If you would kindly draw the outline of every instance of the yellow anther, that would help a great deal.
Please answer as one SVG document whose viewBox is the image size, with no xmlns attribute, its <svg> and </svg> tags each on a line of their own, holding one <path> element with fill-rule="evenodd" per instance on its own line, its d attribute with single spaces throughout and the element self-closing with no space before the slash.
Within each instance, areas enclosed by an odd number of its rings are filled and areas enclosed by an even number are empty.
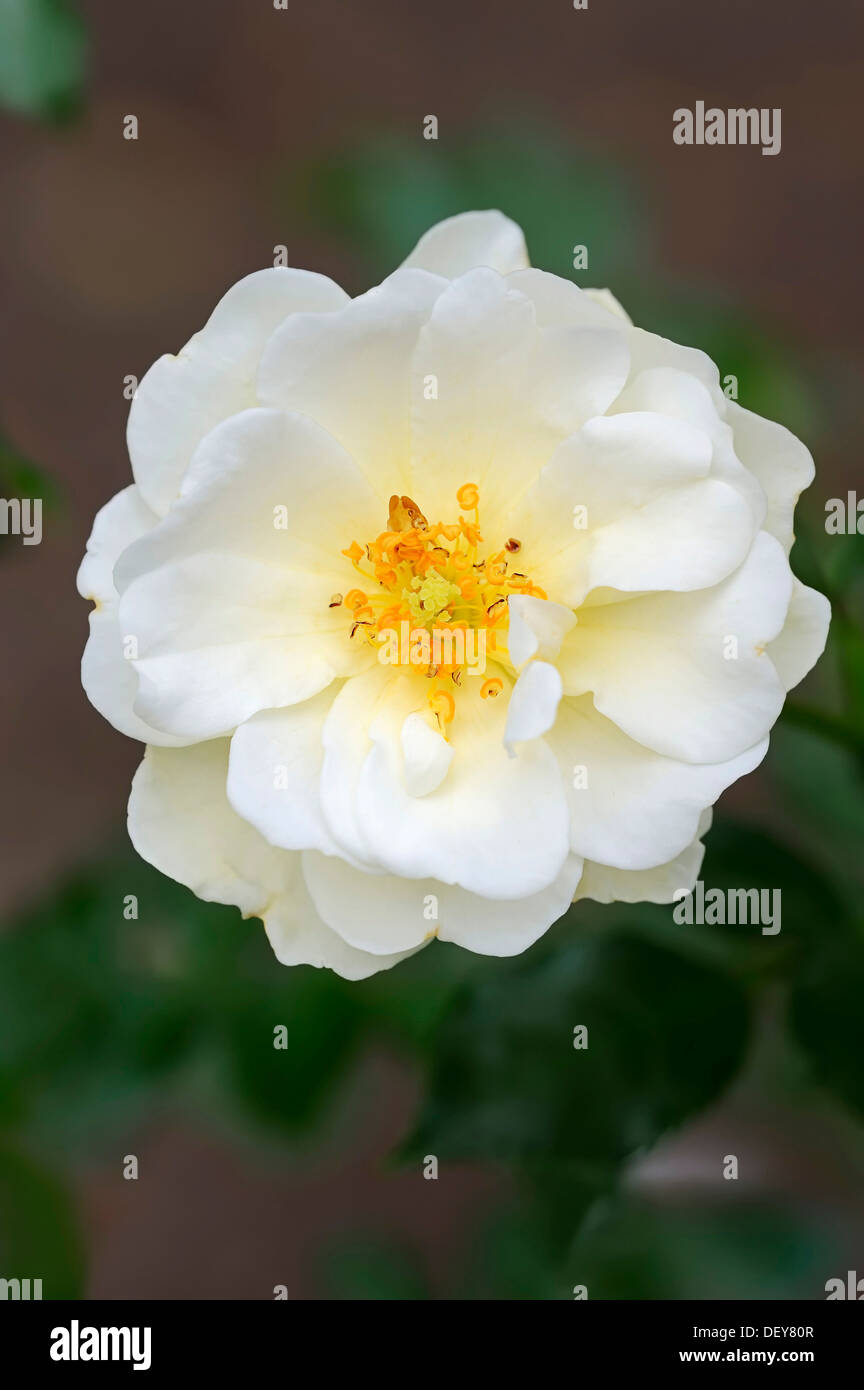
<svg viewBox="0 0 864 1390">
<path fill-rule="evenodd" d="M 350 558 L 354 564 L 358 563 L 361 558 L 363 558 L 364 552 L 361 546 L 354 540 L 349 547 L 340 552 Z"/>
<path fill-rule="evenodd" d="M 495 698 L 500 694 L 503 689 L 503 681 L 497 677 L 486 680 L 481 687 L 480 694 L 482 699 Z"/>
<path fill-rule="evenodd" d="M 366 593 L 358 589 L 352 589 L 346 595 L 344 599 L 344 604 L 350 611 L 355 612 L 368 603 L 368 597 Z"/>
<path fill-rule="evenodd" d="M 428 695 L 428 702 L 433 713 L 445 724 L 453 720 L 455 713 L 455 701 L 450 692 L 437 687 Z"/>
<path fill-rule="evenodd" d="M 459 488 L 456 494 L 456 498 L 459 506 L 467 510 L 477 509 L 479 502 L 479 491 L 476 485 L 471 483 L 466 483 Z"/>
</svg>

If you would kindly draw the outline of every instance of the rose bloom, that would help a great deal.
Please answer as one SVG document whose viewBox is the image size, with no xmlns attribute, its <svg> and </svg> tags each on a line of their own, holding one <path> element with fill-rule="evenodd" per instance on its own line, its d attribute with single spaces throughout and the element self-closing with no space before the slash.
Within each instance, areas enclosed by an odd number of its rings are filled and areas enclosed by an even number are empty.
<svg viewBox="0 0 864 1390">
<path fill-rule="evenodd" d="M 320 273 L 267 268 L 236 283 L 178 355 L 161 357 L 143 378 L 130 408 L 128 442 L 134 480 L 98 513 L 79 576 L 80 592 L 95 603 L 81 675 L 90 700 L 116 728 L 147 745 L 131 789 L 128 828 L 138 854 L 199 895 L 261 918 L 279 961 L 329 967 L 354 980 L 388 967 L 436 937 L 488 955 L 514 955 L 529 946 L 578 899 L 666 902 L 696 882 L 712 805 L 724 788 L 761 762 L 787 690 L 801 680 L 823 649 L 830 614 L 826 599 L 794 579 L 788 562 L 795 502 L 814 474 L 810 452 L 786 430 L 726 400 L 708 357 L 635 327 L 614 299 L 529 267 L 522 232 L 499 212 L 473 212 L 433 226 L 394 275 L 354 300 Z"/>
</svg>

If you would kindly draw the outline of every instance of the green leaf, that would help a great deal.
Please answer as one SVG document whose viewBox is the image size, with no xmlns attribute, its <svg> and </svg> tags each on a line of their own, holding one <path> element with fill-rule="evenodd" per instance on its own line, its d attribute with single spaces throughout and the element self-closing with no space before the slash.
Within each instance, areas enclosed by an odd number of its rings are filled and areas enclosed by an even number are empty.
<svg viewBox="0 0 864 1390">
<path fill-rule="evenodd" d="M 0 1149 L 0 1276 L 8 1278 L 41 1279 L 43 1299 L 80 1299 L 83 1295 L 84 1267 L 83 1248 L 70 1199 L 64 1188 L 28 1157 L 4 1144 Z"/>
<path fill-rule="evenodd" d="M 64 0 L 0 0 L 0 102 L 12 110 L 27 116 L 63 120 L 77 113 L 81 104 L 87 46 L 83 25 L 75 10 Z"/>
<path fill-rule="evenodd" d="M 612 1168 L 713 1099 L 734 1075 L 744 1057 L 750 1013 L 744 992 L 724 973 L 627 934 L 568 935 L 568 927 L 557 928 L 557 944 L 545 954 L 534 952 L 490 970 L 476 985 L 466 987 L 440 1028 L 428 1093 L 417 1131 L 405 1149 L 413 1155 L 436 1154 L 440 1163 L 467 1158 L 569 1165 L 591 1185 L 601 1188 Z M 587 1026 L 588 1048 L 574 1048 L 574 1028 Z"/>
<path fill-rule="evenodd" d="M 257 1121 L 293 1132 L 310 1123 L 319 1113 L 355 1055 L 361 1017 L 360 1005 L 343 982 L 328 972 L 296 967 L 288 981 L 276 988 L 240 992 L 244 996 L 227 1011 L 222 1026 L 228 1054 L 230 1080 L 240 1102 Z M 276 1046 L 276 1028 L 286 1030 L 278 1039 L 285 1046 Z"/>
</svg>

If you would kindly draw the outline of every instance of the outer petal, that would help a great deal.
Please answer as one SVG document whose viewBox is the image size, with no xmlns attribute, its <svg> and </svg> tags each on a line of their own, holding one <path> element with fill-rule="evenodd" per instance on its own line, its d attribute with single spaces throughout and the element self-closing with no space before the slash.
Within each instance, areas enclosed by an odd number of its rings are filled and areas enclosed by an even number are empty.
<svg viewBox="0 0 864 1390">
<path fill-rule="evenodd" d="M 123 636 L 117 613 L 117 596 L 112 572 L 117 558 L 127 546 L 146 533 L 157 523 L 157 517 L 143 501 L 137 488 L 133 485 L 119 492 L 97 514 L 77 579 L 79 592 L 96 604 L 89 618 L 90 633 L 82 658 L 81 675 L 83 688 L 94 707 L 120 732 L 144 742 L 173 745 L 183 741 L 152 728 L 134 712 L 133 705 L 137 691 L 137 680 L 133 663 L 125 656 Z"/>
<path fill-rule="evenodd" d="M 162 872 L 191 888 L 201 899 L 235 905 L 247 916 L 262 916 L 275 953 L 284 963 L 326 966 L 349 979 L 360 979 L 396 963 L 405 953 L 368 955 L 351 947 L 321 921 L 306 892 L 298 855 L 274 849 L 231 808 L 224 793 L 228 754 L 227 741 L 221 740 L 178 750 L 148 748 L 133 782 L 129 806 L 129 834 L 138 853 Z"/>
<path fill-rule="evenodd" d="M 733 427 L 736 454 L 759 481 L 768 501 L 768 513 L 764 525 L 781 543 L 788 554 L 794 541 L 793 526 L 794 509 L 801 493 L 812 482 L 815 470 L 812 456 L 804 444 L 782 425 L 765 419 L 742 407 L 736 402 L 728 402 L 728 418 Z"/>
<path fill-rule="evenodd" d="M 335 677 L 357 671 L 375 660 L 371 650 L 350 643 L 345 611 L 328 607 L 333 592 L 346 592 L 354 583 L 352 567 L 340 553 L 356 524 L 370 524 L 377 515 L 375 497 L 342 448 L 311 421 L 269 410 L 252 410 L 228 420 L 211 433 L 198 449 L 180 500 L 156 530 L 126 551 L 117 569 L 123 627 L 138 637 L 139 714 L 166 731 L 201 740 L 226 733 L 260 710 L 298 702 L 319 692 Z M 274 524 L 282 507 L 287 514 L 286 530 Z"/>
<path fill-rule="evenodd" d="M 507 278 L 508 288 L 515 290 L 529 299 L 534 306 L 537 324 L 541 327 L 565 326 L 578 327 L 612 328 L 623 333 L 626 339 L 629 320 L 614 300 L 597 298 L 597 292 L 581 289 L 571 282 L 551 273 L 535 268 L 513 272 Z"/>
<path fill-rule="evenodd" d="M 490 267 L 502 275 L 528 266 L 528 255 L 523 233 L 517 224 L 496 210 L 463 213 L 441 221 L 425 232 L 403 265 L 428 271 L 452 280 L 477 266 Z"/>
<path fill-rule="evenodd" d="M 412 879 L 358 872 L 340 860 L 308 852 L 302 859 L 308 888 L 323 919 L 359 949 L 373 951 L 408 950 L 435 936 L 484 955 L 507 956 L 520 953 L 535 942 L 568 909 L 581 872 L 581 860 L 570 855 L 554 882 L 538 893 L 521 899 L 495 900 L 431 879 Z"/>
<path fill-rule="evenodd" d="M 639 871 L 626 871 L 586 862 L 582 878 L 576 893 L 576 899 L 589 898 L 602 903 L 621 902 L 629 903 L 648 902 L 663 904 L 671 903 L 682 890 L 691 891 L 698 877 L 705 851 L 704 845 L 698 837 L 670 862 Z M 698 833 L 702 837 L 711 825 L 711 813 L 708 809 L 701 818 Z"/>
<path fill-rule="evenodd" d="M 792 579 L 782 547 L 768 533 L 760 533 L 746 561 L 729 579 L 711 589 L 690 594 L 651 595 L 615 605 L 582 610 L 577 628 L 565 640 L 559 660 L 566 694 L 594 693 L 595 707 L 632 738 L 659 753 L 690 762 L 722 762 L 739 755 L 764 737 L 781 710 L 785 691 L 765 648 L 781 631 L 791 596 Z"/>
<path fill-rule="evenodd" d="M 313 272 L 277 267 L 253 273 L 238 282 L 222 298 L 204 328 L 191 339 L 177 356 L 164 355 L 150 368 L 137 389 L 130 410 L 127 439 L 133 472 L 144 499 L 157 514 L 164 515 L 177 495 L 186 468 L 198 443 L 214 426 L 231 415 L 256 404 L 254 390 L 255 372 L 266 342 L 281 322 L 294 313 L 326 313 L 341 308 L 349 298 L 333 281 Z"/>
<path fill-rule="evenodd" d="M 825 647 L 831 615 L 830 603 L 821 593 L 802 584 L 798 579 L 793 577 L 792 595 L 783 631 L 769 644 L 768 653 L 786 690 L 790 690 L 800 682 L 814 666 Z"/>
<path fill-rule="evenodd" d="M 584 292 L 599 305 L 623 319 L 627 324 L 632 326 L 632 320 L 618 300 L 608 288 L 586 288 Z"/>
<path fill-rule="evenodd" d="M 144 535 L 156 525 L 158 518 L 144 501 L 136 485 L 130 485 L 116 494 L 97 513 L 77 576 L 77 585 L 80 595 L 98 604 L 105 604 L 116 599 L 113 571 L 118 557 L 130 544 Z"/>
<path fill-rule="evenodd" d="M 768 738 L 739 756 L 721 764 L 692 764 L 659 755 L 629 738 L 595 710 L 589 698 L 563 700 L 554 729 L 546 738 L 559 758 L 569 800 L 572 850 L 587 860 L 632 872 L 648 869 L 675 858 L 695 839 L 703 810 L 712 805 L 726 787 L 758 766 L 768 749 Z"/>
<path fill-rule="evenodd" d="M 411 355 L 421 327 L 428 319 L 434 302 L 447 286 L 446 280 L 421 270 L 401 270 L 335 314 L 291 317 L 273 336 L 262 359 L 258 377 L 258 391 L 262 403 L 310 416 L 339 440 L 373 484 L 384 512 L 375 534 L 385 519 L 387 497 L 401 485 L 408 486 L 407 461 L 410 452 L 409 415 L 411 380 Z"/>
<path fill-rule="evenodd" d="M 631 384 L 641 373 L 654 368 L 666 368 L 696 379 L 706 387 L 721 418 L 725 415 L 726 399 L 720 386 L 718 368 L 704 351 L 676 343 L 659 335 L 634 327 L 629 336 L 631 359 Z"/>
</svg>

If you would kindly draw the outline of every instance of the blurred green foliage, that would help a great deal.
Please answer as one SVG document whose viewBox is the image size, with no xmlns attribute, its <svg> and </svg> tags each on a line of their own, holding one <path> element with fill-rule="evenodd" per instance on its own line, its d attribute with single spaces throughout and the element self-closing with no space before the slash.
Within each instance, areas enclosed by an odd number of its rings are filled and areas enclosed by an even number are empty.
<svg viewBox="0 0 864 1390">
<path fill-rule="evenodd" d="M 446 1293 L 467 1298 L 571 1298 L 576 1284 L 588 1284 L 591 1298 L 817 1297 L 833 1238 L 791 1209 L 734 1205 L 725 1184 L 714 1205 L 654 1205 L 626 1190 L 627 1164 L 712 1103 L 744 1072 L 766 1000 L 783 1000 L 781 1048 L 808 1082 L 802 1096 L 830 1097 L 864 1120 L 864 924 L 861 919 L 864 813 L 864 562 L 857 538 L 826 537 L 818 502 L 806 504 L 792 561 L 804 579 L 830 594 L 836 615 L 826 658 L 781 718 L 766 766 L 776 794 L 771 833 L 721 812 L 709 837 L 702 877 L 708 885 L 780 888 L 784 927 L 778 939 L 741 927 L 677 926 L 666 907 L 579 904 L 527 954 L 513 960 L 487 959 L 438 944 L 385 974 L 353 986 L 322 972 L 277 967 L 259 924 L 198 900 L 126 852 L 93 864 L 0 937 L 0 1260 L 46 1271 L 46 1298 L 81 1286 L 80 1238 L 70 1203 L 39 1165 L 53 1151 L 67 1162 L 92 1154 L 158 1107 L 210 1112 L 277 1141 L 311 1133 L 368 1047 L 381 1043 L 413 1062 L 423 1076 L 423 1104 L 394 1161 L 415 1165 L 432 1152 L 443 1167 L 469 1161 L 505 1171 L 510 1193 L 492 1220 L 479 1221 Z M 572 276 L 572 246 L 590 247 L 584 284 L 610 285 L 639 322 L 708 351 L 739 383 L 741 402 L 802 432 L 817 452 L 826 414 L 819 368 L 715 295 L 662 273 L 645 197 L 605 161 L 578 155 L 526 122 L 516 141 L 491 132 L 459 147 L 371 140 L 336 162 L 295 169 L 279 190 L 292 209 L 305 208 L 309 229 L 339 237 L 365 257 L 370 280 L 397 265 L 431 222 L 469 207 L 499 206 L 523 224 L 535 264 Z M 318 1280 L 329 1298 L 422 1298 L 432 1296 L 417 1253 L 358 1230 L 322 1254 Z M 123 918 L 128 894 L 138 897 L 138 920 Z M 273 1048 L 273 1029 L 287 1028 L 288 1049 Z M 573 1047 L 578 1025 L 588 1028 L 589 1049 Z"/>
<path fill-rule="evenodd" d="M 86 63 L 87 43 L 83 25 L 74 7 L 66 0 L 0 0 L 0 103 L 19 115 L 58 122 L 66 121 L 78 114 L 82 106 Z"/>
</svg>

